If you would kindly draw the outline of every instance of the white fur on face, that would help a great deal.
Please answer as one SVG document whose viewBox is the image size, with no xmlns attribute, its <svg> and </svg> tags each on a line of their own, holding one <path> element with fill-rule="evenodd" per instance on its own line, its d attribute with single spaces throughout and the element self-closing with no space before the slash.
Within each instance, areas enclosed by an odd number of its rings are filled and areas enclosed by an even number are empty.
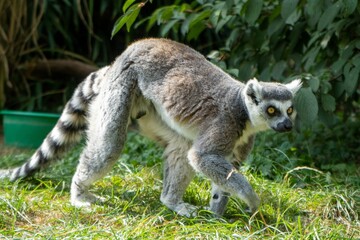
<svg viewBox="0 0 360 240">
<path fill-rule="evenodd" d="M 253 128 L 254 133 L 256 132 L 263 131 L 269 129 L 275 129 L 278 124 L 286 119 L 290 119 L 293 123 L 296 116 L 296 112 L 294 109 L 292 114 L 288 115 L 287 111 L 293 104 L 291 100 L 283 102 L 274 100 L 263 104 L 257 105 L 253 104 L 247 105 L 250 121 Z M 266 112 L 267 106 L 273 106 L 276 110 L 280 112 L 280 114 L 276 116 L 272 117 L 268 116 Z"/>
<path fill-rule="evenodd" d="M 248 112 L 251 124 L 254 128 L 258 129 L 258 131 L 262 131 L 268 129 L 269 129 L 269 127 L 264 117 L 263 118 L 262 110 L 259 106 L 254 103 L 252 99 L 248 96 L 245 97 L 245 102 Z"/>
<path fill-rule="evenodd" d="M 302 86 L 302 82 L 301 79 L 296 79 L 291 82 L 287 84 L 285 84 L 285 85 L 289 90 L 292 94 L 294 97 L 295 95 Z"/>
<path fill-rule="evenodd" d="M 296 116 L 296 112 L 294 109 L 291 115 L 290 114 L 289 116 L 287 112 L 290 107 L 293 107 L 293 103 L 291 100 L 285 101 L 278 101 L 272 100 L 274 101 L 270 101 L 267 106 L 272 106 L 276 108 L 278 112 L 279 110 L 281 114 L 282 115 L 269 118 L 267 118 L 267 122 L 270 128 L 274 129 L 280 122 L 283 122 L 286 118 L 290 119 L 293 124 Z M 264 109 L 264 113 L 266 110 L 266 106 Z"/>
</svg>

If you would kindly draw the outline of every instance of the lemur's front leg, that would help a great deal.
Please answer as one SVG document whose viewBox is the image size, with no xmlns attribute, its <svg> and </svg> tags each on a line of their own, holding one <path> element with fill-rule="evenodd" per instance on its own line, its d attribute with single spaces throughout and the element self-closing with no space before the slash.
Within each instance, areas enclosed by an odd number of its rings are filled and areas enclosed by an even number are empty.
<svg viewBox="0 0 360 240">
<path fill-rule="evenodd" d="M 212 180 L 215 184 L 221 188 L 223 192 L 227 192 L 238 197 L 247 204 L 251 212 L 255 212 L 258 208 L 260 204 L 260 200 L 257 194 L 253 190 L 247 179 L 234 168 L 232 164 L 228 162 L 225 158 L 220 155 L 214 154 L 203 154 L 195 149 L 194 148 L 189 151 L 189 159 L 190 163 L 195 169 L 203 174 Z M 214 210 L 219 211 L 222 209 L 221 204 L 215 204 Z M 225 203 L 227 201 L 224 199 L 221 200 Z"/>
<path fill-rule="evenodd" d="M 227 204 L 229 200 L 230 195 L 228 192 L 224 192 L 219 186 L 214 183 L 212 183 L 212 189 L 211 193 L 210 206 L 209 210 L 215 214 L 215 216 L 220 217 L 222 216 L 226 208 Z"/>
<path fill-rule="evenodd" d="M 219 186 L 213 183 L 212 186 L 211 196 L 210 203 L 210 211 L 212 211 L 217 216 L 222 216 L 226 208 L 230 195 L 228 192 L 224 192 Z M 235 147 L 233 151 L 233 157 L 231 160 L 231 162 L 235 168 L 235 169 L 239 170 L 241 162 L 246 160 L 251 151 L 252 150 L 255 138 L 255 135 L 253 135 L 249 137 L 247 141 L 242 144 Z"/>
<path fill-rule="evenodd" d="M 210 210 L 216 214 L 220 215 L 224 212 L 228 199 L 228 193 L 237 196 L 247 204 L 251 212 L 256 211 L 260 204 L 260 200 L 258 196 L 253 190 L 247 179 L 242 174 L 238 172 L 233 163 L 229 162 L 225 157 L 234 154 L 234 148 L 238 148 L 235 144 L 238 136 L 230 130 L 226 131 L 226 128 L 214 121 L 212 127 L 199 134 L 199 138 L 195 141 L 192 147 L 189 151 L 188 156 L 189 161 L 195 170 L 203 174 L 213 182 L 213 187 L 212 196 L 210 204 Z M 244 152 L 238 156 L 246 155 L 250 152 L 253 139 L 251 138 L 239 149 L 241 153 Z M 248 150 L 244 151 L 245 145 Z"/>
</svg>

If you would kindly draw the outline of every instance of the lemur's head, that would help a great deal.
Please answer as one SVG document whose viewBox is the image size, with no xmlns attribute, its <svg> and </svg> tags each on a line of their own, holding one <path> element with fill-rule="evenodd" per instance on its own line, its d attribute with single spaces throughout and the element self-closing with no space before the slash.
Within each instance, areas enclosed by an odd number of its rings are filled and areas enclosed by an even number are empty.
<svg viewBox="0 0 360 240">
<path fill-rule="evenodd" d="M 301 88 L 302 83 L 300 79 L 294 80 L 291 83 L 285 84 L 266 82 L 260 82 L 255 79 L 251 79 L 246 84 L 244 90 L 245 102 L 252 125 L 259 130 L 272 129 L 279 132 L 291 131 L 296 115 L 293 105 L 293 99 L 298 90 Z"/>
</svg>

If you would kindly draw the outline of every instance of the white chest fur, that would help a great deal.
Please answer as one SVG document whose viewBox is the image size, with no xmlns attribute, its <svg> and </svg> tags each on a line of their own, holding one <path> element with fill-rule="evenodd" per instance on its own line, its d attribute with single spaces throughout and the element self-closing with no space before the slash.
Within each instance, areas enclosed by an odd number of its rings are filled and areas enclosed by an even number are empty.
<svg viewBox="0 0 360 240">
<path fill-rule="evenodd" d="M 154 105 L 157 112 L 161 117 L 161 118 L 171 129 L 175 131 L 182 136 L 188 139 L 193 141 L 196 137 L 198 133 L 199 132 L 195 129 L 194 128 L 185 126 L 181 124 L 171 117 L 168 113 L 161 105 L 155 104 Z"/>
<path fill-rule="evenodd" d="M 254 126 L 248 121 L 247 123 L 246 121 L 246 126 L 242 133 L 242 134 L 236 142 L 234 148 L 236 148 L 241 145 L 246 144 L 248 143 L 249 137 L 257 133 L 258 132 L 263 131 L 268 129 L 270 128 L 266 125 L 264 125 L 256 127 Z"/>
</svg>

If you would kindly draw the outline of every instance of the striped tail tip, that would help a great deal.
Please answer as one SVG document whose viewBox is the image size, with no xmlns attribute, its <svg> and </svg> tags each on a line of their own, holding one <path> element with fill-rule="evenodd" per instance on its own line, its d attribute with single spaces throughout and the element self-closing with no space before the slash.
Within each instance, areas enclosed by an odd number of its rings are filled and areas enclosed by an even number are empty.
<svg viewBox="0 0 360 240">
<path fill-rule="evenodd" d="M 10 169 L 0 169 L 0 179 L 10 179 L 12 172 L 12 170 Z"/>
</svg>

